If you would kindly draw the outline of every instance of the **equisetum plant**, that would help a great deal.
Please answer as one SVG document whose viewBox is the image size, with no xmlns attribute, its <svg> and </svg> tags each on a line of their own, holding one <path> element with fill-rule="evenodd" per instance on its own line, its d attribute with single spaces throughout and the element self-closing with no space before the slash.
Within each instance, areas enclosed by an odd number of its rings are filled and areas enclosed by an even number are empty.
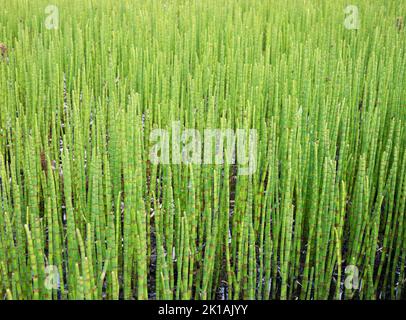
<svg viewBox="0 0 406 320">
<path fill-rule="evenodd" d="M 403 26 L 406 2 L 401 0 L 381 2 L 356 0 L 357 11 L 345 10 L 348 1 L 296 0 L 145 0 L 54 0 L 50 9 L 48 0 L 0 0 L 0 299 L 405 299 L 406 214 L 406 30 Z M 181 132 L 192 128 L 201 135 L 208 129 L 218 129 L 220 133 L 255 130 L 254 171 L 241 175 L 235 157 L 247 151 L 247 145 L 239 143 L 223 161 L 213 162 L 188 161 L 160 163 L 150 159 L 155 142 L 150 136 L 157 130 L 168 132 L 170 158 L 176 157 L 175 142 L 182 148 L 190 142 L 173 134 L 172 123 L 179 123 Z M 194 144 L 205 155 L 219 147 Z M 220 152 L 233 144 L 228 140 L 220 146 Z M 356 19 L 356 27 L 350 28 L 347 18 Z"/>
</svg>

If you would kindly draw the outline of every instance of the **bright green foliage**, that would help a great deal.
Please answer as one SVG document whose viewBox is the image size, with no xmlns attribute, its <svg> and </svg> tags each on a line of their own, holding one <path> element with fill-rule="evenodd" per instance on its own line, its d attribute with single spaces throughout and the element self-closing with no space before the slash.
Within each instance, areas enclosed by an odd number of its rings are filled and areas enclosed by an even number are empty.
<svg viewBox="0 0 406 320">
<path fill-rule="evenodd" d="M 49 31 L 45 26 L 47 0 L 0 0 L 0 42 L 7 46 L 7 53 L 0 57 L 0 299 L 400 299 L 406 297 L 406 2 L 357 0 L 361 22 L 358 31 L 344 28 L 346 1 L 302 0 L 92 0 L 52 0 L 59 10 L 59 29 Z M 171 131 L 172 121 L 180 121 L 181 128 L 257 129 L 258 137 L 255 174 L 238 175 L 234 164 L 213 165 L 185 164 L 153 165 L 150 160 L 150 131 L 159 128 Z M 358 291 L 344 287 L 350 265 L 358 267 L 360 284 Z M 60 279 L 49 286 L 51 276 Z"/>
</svg>

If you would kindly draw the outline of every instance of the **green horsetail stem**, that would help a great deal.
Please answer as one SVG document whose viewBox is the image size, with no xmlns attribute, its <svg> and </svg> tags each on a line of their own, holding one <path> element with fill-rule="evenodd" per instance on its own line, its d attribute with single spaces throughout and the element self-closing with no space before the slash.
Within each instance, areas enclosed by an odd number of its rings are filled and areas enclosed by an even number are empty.
<svg viewBox="0 0 406 320">
<path fill-rule="evenodd" d="M 406 1 L 394 0 L 382 5 L 366 0 L 356 1 L 357 12 L 344 1 L 269 0 L 207 1 L 177 0 L 106 0 L 100 1 L 54 0 L 52 7 L 47 1 L 6 0 L 0 13 L 0 225 L 0 298 L 12 300 L 45 299 L 140 299 L 267 299 L 405 299 L 406 287 L 406 30 L 401 13 L 406 11 Z"/>
</svg>

